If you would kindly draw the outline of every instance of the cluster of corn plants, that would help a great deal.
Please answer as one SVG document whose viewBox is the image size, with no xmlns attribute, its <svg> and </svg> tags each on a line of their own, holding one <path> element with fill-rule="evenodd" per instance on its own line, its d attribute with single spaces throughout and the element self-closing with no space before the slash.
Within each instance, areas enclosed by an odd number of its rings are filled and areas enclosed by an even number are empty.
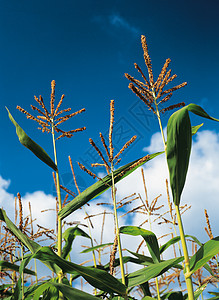
<svg viewBox="0 0 219 300">
<path fill-rule="evenodd" d="M 0 209 L 0 218 L 10 236 L 11 249 L 14 254 L 10 263 L 6 256 L 7 248 L 2 249 L 1 272 L 11 272 L 18 275 L 10 276 L 11 282 L 0 287 L 1 297 L 5 299 L 96 299 L 166 299 L 197 299 L 204 291 L 208 283 L 217 282 L 218 272 L 217 254 L 219 253 L 219 237 L 213 237 L 208 216 L 206 211 L 207 226 L 206 231 L 211 239 L 202 245 L 195 237 L 186 235 L 183 228 L 182 213 L 188 208 L 181 204 L 181 196 L 185 183 L 189 162 L 193 136 L 202 125 L 192 126 L 190 120 L 190 113 L 215 121 L 219 120 L 209 116 L 201 107 L 195 104 L 190 104 L 186 106 L 183 102 L 160 109 L 160 104 L 164 105 L 171 97 L 173 92 L 185 86 L 185 82 L 170 89 L 165 87 L 177 77 L 168 70 L 171 59 L 167 59 L 156 81 L 155 81 L 145 36 L 141 40 L 148 76 L 146 76 L 140 67 L 135 63 L 135 67 L 141 75 L 143 82 L 126 73 L 126 77 L 130 82 L 129 87 L 157 118 L 163 141 L 163 149 L 159 152 L 141 157 L 123 166 L 117 167 L 121 160 L 121 155 L 131 144 L 135 142 L 136 136 L 130 138 L 116 155 L 113 143 L 114 113 L 114 100 L 110 101 L 110 115 L 109 138 L 107 142 L 101 132 L 100 137 L 105 154 L 91 138 L 89 142 L 101 158 L 102 163 L 92 162 L 91 166 L 95 168 L 104 166 L 107 173 L 106 177 L 101 178 L 80 163 L 79 167 L 93 177 L 97 182 L 80 192 L 76 181 L 72 161 L 69 156 L 69 160 L 78 196 L 60 184 L 58 157 L 56 146 L 56 141 L 65 137 L 71 138 L 77 132 L 85 130 L 85 127 L 67 131 L 62 130 L 59 125 L 76 115 L 82 113 L 85 109 L 70 113 L 71 108 L 60 110 L 64 98 L 63 94 L 55 109 L 55 80 L 51 84 L 51 94 L 50 109 L 47 109 L 42 96 L 34 97 L 39 107 L 31 105 L 31 109 L 39 114 L 35 116 L 18 106 L 18 110 L 25 114 L 28 119 L 36 121 L 43 132 L 51 133 L 54 152 L 54 160 L 47 154 L 45 150 L 32 140 L 18 124 L 8 110 L 8 115 L 16 130 L 20 143 L 30 150 L 54 171 L 54 180 L 57 193 L 57 229 L 55 246 L 42 246 L 33 238 L 33 234 L 27 234 L 27 224 L 23 226 L 22 221 L 18 226 L 9 219 L 4 209 Z M 119 202 L 116 198 L 116 184 L 137 169 L 159 155 L 165 155 L 169 170 L 169 181 L 172 193 L 172 201 L 170 197 L 167 183 L 167 191 L 170 220 L 168 221 L 166 215 L 160 215 L 157 220 L 161 223 L 168 222 L 173 226 L 173 234 L 167 242 L 159 246 L 158 239 L 154 233 L 151 218 L 162 206 L 157 206 L 159 195 L 149 204 L 145 180 L 143 171 L 142 176 L 145 193 L 145 202 L 140 195 L 127 197 Z M 95 245 L 92 235 L 92 223 L 84 205 L 109 189 L 111 189 L 115 231 L 115 237 L 112 237 L 113 243 Z M 73 241 L 78 236 L 83 236 L 91 240 L 91 247 L 83 252 L 92 252 L 93 266 L 85 266 L 77 264 L 71 261 L 70 256 Z M 118 209 L 137 199 L 142 203 L 128 212 L 130 216 L 135 213 L 145 213 L 145 221 L 138 226 L 120 226 L 118 216 Z M 29 285 L 25 284 L 24 273 L 37 277 L 37 270 L 33 271 L 27 267 L 31 260 L 39 260 L 55 275 L 51 278 L 40 281 L 37 279 Z M 63 227 L 66 218 L 83 206 L 88 225 L 88 234 L 78 226 L 70 226 L 64 232 Z M 143 240 L 136 252 L 129 251 L 132 256 L 124 256 L 121 235 L 129 235 L 134 242 L 135 236 L 140 236 Z M 74 288 L 74 282 L 80 276 L 94 288 L 93 294 Z M 169 118 L 167 126 L 167 137 L 165 137 L 161 117 L 163 112 L 178 109 Z M 101 251 L 108 246 L 112 246 L 109 263 L 101 265 Z M 174 252 L 174 257 L 167 260 L 163 260 L 163 252 L 170 247 L 179 248 L 180 257 Z M 166 288 L 173 278 L 177 278 L 180 287 L 179 291 L 170 291 Z M 138 271 L 132 272 L 125 271 L 125 265 L 130 262 L 143 266 Z M 186 237 L 193 241 L 193 254 L 189 255 Z M 138 253 L 144 242 L 151 256 Z M 19 242 L 20 251 L 15 256 L 14 241 Z M 203 281 L 203 269 L 210 274 L 208 280 Z M 150 226 L 150 231 L 142 228 L 147 221 Z M 68 194 L 62 200 L 61 188 Z M 74 197 L 72 201 L 66 201 L 69 194 Z M 184 280 L 187 288 L 183 290 L 181 284 Z M 214 293 L 213 299 L 219 299 L 218 293 Z M 176 226 L 178 226 L 180 236 L 177 235 Z M 95 254 L 98 249 L 99 256 L 97 260 Z M 136 298 L 135 290 L 139 291 L 138 298 Z M 117 251 L 120 258 L 116 259 Z M 180 275 L 182 270 L 184 278 Z"/>
</svg>

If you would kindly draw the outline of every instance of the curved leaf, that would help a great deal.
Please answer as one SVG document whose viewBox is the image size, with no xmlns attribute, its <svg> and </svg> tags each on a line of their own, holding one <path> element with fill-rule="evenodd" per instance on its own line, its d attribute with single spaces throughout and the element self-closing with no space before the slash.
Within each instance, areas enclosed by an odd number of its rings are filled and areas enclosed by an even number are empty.
<svg viewBox="0 0 219 300">
<path fill-rule="evenodd" d="M 83 278 L 93 286 L 101 290 L 111 293 L 117 293 L 121 295 L 126 295 L 126 286 L 122 284 L 119 280 L 114 277 L 106 272 L 106 271 L 90 267 L 81 266 L 71 262 L 69 262 L 64 259 L 60 257 L 49 247 L 45 246 L 38 250 L 32 257 L 38 259 L 43 262 L 49 261 L 58 266 L 62 269 L 63 273 L 75 274 L 75 271 L 80 274 Z"/>
<path fill-rule="evenodd" d="M 207 242 L 200 247 L 198 251 L 191 257 L 190 262 L 190 270 L 192 274 L 203 266 L 214 256 L 219 253 L 219 236 L 217 237 L 212 239 Z"/>
<path fill-rule="evenodd" d="M 159 263 L 160 261 L 160 254 L 158 242 L 155 234 L 152 232 L 139 227 L 133 226 L 124 226 L 120 228 L 120 233 L 127 234 L 134 236 L 138 236 L 141 235 L 144 239 L 146 243 L 152 258 L 154 263 Z"/>
<path fill-rule="evenodd" d="M 183 108 L 173 113 L 169 119 L 167 127 L 167 145 L 166 149 L 167 161 L 169 170 L 170 178 L 170 183 L 173 196 L 173 200 L 175 205 L 179 205 L 181 195 L 185 182 L 188 168 L 191 149 L 192 137 L 192 132 L 190 120 L 188 111 L 186 107 Z"/>
<path fill-rule="evenodd" d="M 91 247 L 80 252 L 81 253 L 86 253 L 96 250 L 100 248 L 104 248 L 103 247 L 112 245 L 115 243 L 104 243 L 106 244 L 97 245 L 93 247 Z"/>
<path fill-rule="evenodd" d="M 192 126 L 192 136 L 196 134 L 199 129 L 203 126 L 203 122 L 202 124 L 194 126 Z"/>
<path fill-rule="evenodd" d="M 76 236 L 82 236 L 90 239 L 90 236 L 85 232 L 77 226 L 73 227 L 71 227 L 66 230 L 63 234 L 63 237 L 65 241 L 65 244 L 62 251 L 62 257 L 65 259 L 68 255 L 72 249 L 72 244 Z"/>
<path fill-rule="evenodd" d="M 109 174 L 103 178 L 92 185 L 82 192 L 63 208 L 61 210 L 59 213 L 59 218 L 63 219 L 82 206 L 92 199 L 100 195 L 107 190 L 112 186 L 112 176 L 113 175 Z M 116 183 L 130 174 L 146 162 L 163 153 L 165 152 L 159 152 L 154 154 L 149 155 L 148 159 L 146 159 L 141 163 L 136 166 L 134 165 L 141 159 L 138 159 L 121 167 L 114 171 L 114 182 Z"/>
<path fill-rule="evenodd" d="M 42 147 L 40 146 L 31 139 L 24 131 L 14 119 L 9 111 L 7 107 L 6 108 L 8 112 L 8 115 L 11 121 L 14 125 L 16 128 L 16 133 L 18 137 L 21 144 L 33 152 L 38 158 L 49 166 L 56 171 L 57 171 L 57 167 L 56 165 Z"/>
<path fill-rule="evenodd" d="M 128 287 L 133 287 L 137 285 L 141 284 L 150 280 L 151 279 L 163 274 L 165 272 L 180 262 L 183 261 L 183 257 L 178 257 L 180 258 L 176 258 L 164 261 L 139 270 L 132 273 L 128 274 L 126 278 L 127 278 Z"/>
<path fill-rule="evenodd" d="M 159 250 L 160 250 L 160 253 L 163 253 L 167 248 L 176 243 L 180 241 L 180 236 L 177 236 L 171 239 L 163 245 L 161 246 Z M 199 246 L 200 246 L 204 245 L 195 237 L 190 235 L 185 235 L 185 237 L 189 237 L 193 239 Z"/>
<path fill-rule="evenodd" d="M 197 115 L 211 120 L 218 121 L 219 123 L 219 119 L 217 119 L 208 115 L 205 111 L 205 110 L 200 107 L 200 106 L 193 103 L 192 103 L 187 106 L 185 106 L 188 110 Z"/>
<path fill-rule="evenodd" d="M 0 261 L 0 269 L 3 270 L 12 270 L 18 272 L 19 272 L 19 267 L 21 267 L 13 263 L 11 263 L 7 261 Z M 27 274 L 34 275 L 35 275 L 35 272 L 26 268 L 24 268 L 23 272 Z"/>
</svg>

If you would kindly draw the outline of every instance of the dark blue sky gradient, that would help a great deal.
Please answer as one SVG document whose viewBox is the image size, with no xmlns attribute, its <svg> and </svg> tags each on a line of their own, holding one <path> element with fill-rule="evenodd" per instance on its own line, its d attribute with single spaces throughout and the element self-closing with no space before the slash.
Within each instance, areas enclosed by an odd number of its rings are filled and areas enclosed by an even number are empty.
<svg viewBox="0 0 219 300">
<path fill-rule="evenodd" d="M 93 164 L 90 153 L 89 137 L 99 141 L 99 132 L 107 132 L 109 121 L 109 104 L 111 99 L 115 99 L 115 116 L 119 126 L 128 130 L 119 137 L 120 146 L 137 132 L 138 138 L 136 145 L 131 148 L 123 158 L 123 164 L 144 155 L 142 148 L 149 145 L 151 135 L 159 129 L 157 122 L 145 107 L 145 114 L 141 119 L 136 119 L 135 109 L 144 107 L 133 93 L 128 88 L 128 81 L 124 76 L 124 72 L 139 77 L 132 63 L 137 63 L 144 69 L 144 63 L 140 40 L 141 34 L 146 34 L 155 77 L 157 77 L 166 58 L 170 57 L 172 61 L 170 67 L 178 76 L 174 85 L 187 81 L 189 85 L 176 93 L 169 104 L 183 101 L 187 104 L 193 102 L 202 106 L 210 114 L 219 118 L 219 21 L 218 16 L 219 4 L 218 0 L 200 1 L 131 1 L 127 0 L 115 1 L 19 1 L 0 2 L 1 71 L 0 76 L 1 103 L 0 112 L 1 143 L 0 152 L 0 174 L 5 179 L 11 179 L 10 192 L 23 194 L 37 190 L 43 190 L 52 193 L 51 170 L 36 158 L 18 142 L 13 125 L 9 120 L 4 105 L 9 108 L 13 116 L 30 137 L 42 146 L 53 157 L 51 138 L 49 135 L 40 133 L 35 123 L 26 119 L 15 107 L 19 105 L 31 112 L 30 103 L 35 105 L 33 96 L 43 95 L 44 101 L 49 104 L 50 84 L 52 80 L 56 80 L 57 103 L 63 93 L 67 95 L 62 108 L 72 107 L 72 112 L 85 107 L 86 112 L 68 121 L 63 129 L 72 129 L 83 126 L 87 127 L 86 132 L 78 133 L 71 139 L 58 140 L 58 148 L 60 172 L 67 179 L 70 171 L 67 156 L 71 155 L 73 162 L 83 159 Z M 85 187 L 92 181 L 75 166 L 75 170 Z M 219 130 L 215 122 L 205 121 L 205 129 Z M 162 122 L 166 125 L 169 115 L 165 114 Z M 203 122 L 197 118 L 193 118 L 194 125 Z"/>
</svg>

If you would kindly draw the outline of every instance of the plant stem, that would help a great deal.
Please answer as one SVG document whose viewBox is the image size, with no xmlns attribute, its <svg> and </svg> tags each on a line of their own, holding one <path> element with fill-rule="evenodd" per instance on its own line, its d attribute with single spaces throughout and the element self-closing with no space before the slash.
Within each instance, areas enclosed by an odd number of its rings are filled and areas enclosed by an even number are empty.
<svg viewBox="0 0 219 300">
<path fill-rule="evenodd" d="M 60 187 L 60 183 L 58 169 L 57 156 L 55 138 L 53 121 L 52 119 L 52 133 L 53 143 L 54 155 L 55 163 L 57 168 L 56 173 L 56 182 L 57 188 L 58 206 L 58 212 L 60 211 L 62 207 L 61 194 Z M 58 231 L 57 235 L 58 253 L 57 253 L 61 258 L 62 252 L 62 222 L 59 216 L 58 217 Z M 62 277 L 63 275 L 61 270 L 58 274 L 58 280 L 60 284 L 62 281 Z M 60 291 L 59 294 L 59 300 L 64 299 L 63 295 Z"/>
<path fill-rule="evenodd" d="M 185 269 L 186 273 L 184 274 L 186 282 L 188 294 L 188 300 L 194 300 L 194 295 L 192 281 L 190 269 L 189 259 L 187 247 L 185 237 L 182 221 L 180 213 L 179 206 L 177 205 L 175 205 L 178 223 L 180 233 L 180 237 L 182 245 L 184 256 L 185 265 Z M 156 100 L 157 100 L 156 97 L 154 90 L 152 90 L 154 99 L 154 101 L 156 108 L 156 113 L 158 120 L 164 145 L 165 154 L 167 159 L 167 154 L 166 147 L 167 147 L 164 135 L 163 129 L 159 112 L 158 107 Z"/>
<path fill-rule="evenodd" d="M 24 299 L 24 274 L 23 270 L 21 275 L 22 287 L 22 300 Z M 24 255 L 23 254 L 23 243 L 21 246 L 21 261 L 23 262 Z"/>
<path fill-rule="evenodd" d="M 177 217 L 179 229 L 182 246 L 183 251 L 184 255 L 185 267 L 185 271 L 186 271 L 184 275 L 186 280 L 187 289 L 188 293 L 188 300 L 194 300 L 194 295 L 192 281 L 190 269 L 190 266 L 188 252 L 185 237 L 182 221 L 180 213 L 179 206 L 177 205 L 175 205 Z"/>
<path fill-rule="evenodd" d="M 122 250 L 120 237 L 119 228 L 118 219 L 116 203 L 115 186 L 113 170 L 113 162 L 111 162 L 111 166 L 112 182 L 112 194 L 113 198 L 114 212 L 115 220 L 116 230 L 116 234 L 118 241 L 119 258 L 120 262 L 121 275 L 122 279 L 122 282 L 125 286 L 125 276 L 123 260 L 122 254 Z"/>
</svg>

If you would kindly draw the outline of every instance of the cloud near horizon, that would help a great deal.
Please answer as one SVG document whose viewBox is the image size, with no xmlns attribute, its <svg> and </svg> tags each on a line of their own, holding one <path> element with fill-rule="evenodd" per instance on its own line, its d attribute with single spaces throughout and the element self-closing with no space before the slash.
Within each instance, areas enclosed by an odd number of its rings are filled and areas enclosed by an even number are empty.
<svg viewBox="0 0 219 300">
<path fill-rule="evenodd" d="M 204 229 L 206 225 L 204 213 L 204 209 L 207 209 L 210 219 L 214 236 L 217 236 L 217 230 L 219 223 L 217 213 L 219 209 L 219 171 L 219 161 L 218 157 L 219 149 L 219 134 L 213 131 L 205 130 L 197 133 L 193 140 L 193 144 L 189 168 L 186 182 L 182 196 L 181 205 L 187 204 L 193 207 L 183 215 L 183 220 L 186 233 L 195 236 L 202 242 L 206 242 L 208 239 Z M 143 168 L 148 192 L 149 203 L 158 195 L 163 194 L 158 200 L 159 205 L 166 205 L 160 212 L 168 211 L 166 191 L 166 178 L 168 178 L 168 170 L 164 154 L 146 163 Z M 46 227 L 51 228 L 55 228 L 55 201 L 53 196 L 45 194 L 43 191 L 36 191 L 33 193 L 24 195 L 22 198 L 24 207 L 24 214 L 28 215 L 28 203 L 30 202 L 32 207 L 33 217 L 37 219 L 37 223 Z M 140 168 L 117 184 L 117 201 L 133 193 L 140 194 L 143 200 L 145 197 L 144 190 Z M 13 221 L 14 196 L 6 191 L 10 184 L 10 180 L 6 180 L 0 176 L 0 206 L 4 208 L 9 216 Z M 78 254 L 85 248 L 81 245 L 90 246 L 90 241 L 83 237 L 79 237 L 74 242 L 72 254 L 72 261 L 78 263 L 91 258 L 89 254 Z M 101 214 L 105 208 L 110 213 L 112 213 L 112 207 L 108 206 L 103 207 L 95 205 L 98 202 L 109 202 L 110 196 L 109 190 L 97 199 L 90 202 L 90 206 L 85 206 L 88 215 Z M 114 238 L 114 222 L 112 214 L 106 214 L 102 243 L 113 242 Z M 127 225 L 133 225 L 138 226 L 146 219 L 148 215 L 134 214 L 119 218 L 120 226 Z M 99 217 L 93 217 L 92 221 L 94 228 L 92 235 L 96 240 L 98 245 L 101 241 L 101 235 L 103 215 L 99 215 Z M 130 236 L 122 235 L 122 246 L 135 252 L 142 238 L 136 237 L 130 238 Z M 152 153 L 162 150 L 162 141 L 159 133 L 156 133 L 152 136 L 150 145 L 143 150 Z M 72 222 L 78 221 L 86 225 L 86 220 L 84 220 L 84 211 L 81 209 L 68 216 L 67 221 Z M 152 230 L 158 237 L 170 231 L 168 224 L 159 225 L 152 222 Z M 139 202 L 134 201 L 125 207 L 123 213 L 134 208 Z M 142 227 L 150 231 L 148 222 Z M 109 253 L 103 259 L 103 263 L 109 259 Z M 135 266 L 130 266 L 129 271 L 135 270 Z M 40 213 L 46 209 L 51 209 L 51 211 Z M 87 232 L 89 231 L 86 227 L 80 227 Z M 160 241 L 165 242 L 168 238 Z"/>
</svg>

